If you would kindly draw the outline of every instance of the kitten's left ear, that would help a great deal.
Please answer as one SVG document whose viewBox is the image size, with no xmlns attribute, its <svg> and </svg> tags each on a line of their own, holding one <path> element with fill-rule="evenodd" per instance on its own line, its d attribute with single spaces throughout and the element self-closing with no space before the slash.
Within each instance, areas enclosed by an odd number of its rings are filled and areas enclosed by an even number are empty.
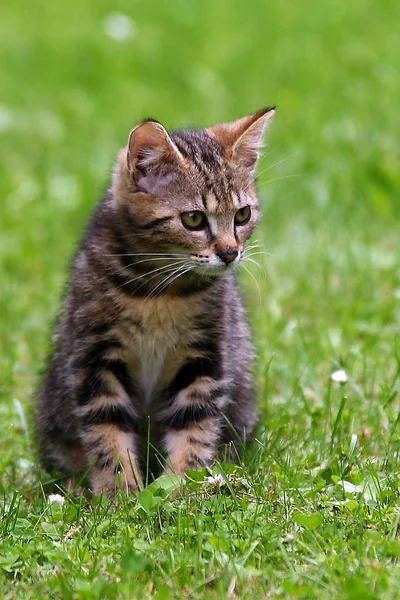
<svg viewBox="0 0 400 600">
<path fill-rule="evenodd" d="M 218 124 L 206 129 L 208 134 L 222 145 L 225 151 L 225 156 L 252 170 L 255 166 L 259 155 L 259 150 L 261 146 L 263 133 L 267 124 L 275 112 L 275 107 L 266 107 L 253 114 L 244 117 L 229 123 Z"/>
<path fill-rule="evenodd" d="M 136 167 L 141 165 L 143 168 L 154 167 L 160 162 L 171 161 L 178 163 L 185 161 L 181 154 L 164 127 L 159 122 L 149 119 L 140 123 L 130 132 L 127 149 L 127 165 L 130 172 L 134 172 Z"/>
</svg>

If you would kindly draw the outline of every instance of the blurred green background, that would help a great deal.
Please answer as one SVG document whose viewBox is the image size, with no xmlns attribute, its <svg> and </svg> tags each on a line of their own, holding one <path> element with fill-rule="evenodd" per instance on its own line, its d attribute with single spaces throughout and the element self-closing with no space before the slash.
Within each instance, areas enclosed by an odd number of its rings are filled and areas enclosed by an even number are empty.
<svg viewBox="0 0 400 600">
<path fill-rule="evenodd" d="M 242 281 L 257 350 L 255 375 L 261 404 L 260 445 L 252 447 L 246 467 L 251 486 L 240 507 L 248 516 L 229 550 L 232 563 L 218 562 L 221 553 L 204 551 L 201 528 L 219 535 L 227 523 L 235 532 L 238 523 L 222 503 L 221 516 L 214 519 L 213 504 L 205 511 L 201 500 L 186 498 L 182 515 L 195 514 L 193 531 L 181 540 L 173 532 L 180 527 L 180 503 L 169 503 L 171 536 L 161 540 L 156 517 L 149 527 L 171 561 L 168 568 L 147 550 L 156 585 L 166 582 L 164 566 L 179 598 L 193 587 L 193 597 L 214 578 L 221 583 L 212 597 L 225 597 L 237 577 L 236 560 L 254 569 L 250 597 L 276 590 L 283 598 L 304 583 L 300 597 L 366 599 L 394 598 L 399 589 L 398 560 L 399 489 L 400 271 L 399 263 L 400 171 L 400 21 L 399 0 L 300 0 L 267 2 L 259 0 L 87 1 L 2 0 L 0 11 L 0 479 L 0 510 L 15 506 L 15 517 L 4 519 L 5 542 L 0 553 L 9 584 L 9 597 L 36 598 L 39 583 L 45 591 L 51 560 L 36 568 L 53 543 L 36 532 L 48 531 L 48 516 L 23 415 L 29 420 L 33 392 L 46 355 L 70 260 L 89 214 L 108 183 L 116 152 L 125 143 L 130 128 L 143 117 L 152 116 L 171 129 L 234 119 L 269 104 L 279 106 L 257 171 L 264 218 L 255 238 L 271 255 L 258 254 L 260 268 L 250 263 L 252 277 L 242 270 Z M 85 594 L 62 597 L 106 597 L 89 583 L 104 572 L 106 558 L 96 548 L 110 547 L 112 597 L 119 597 L 119 556 L 133 535 L 127 518 L 123 544 L 110 526 L 107 536 L 89 504 L 84 515 L 95 524 L 83 526 L 82 535 L 95 540 L 94 553 L 82 555 L 80 537 L 69 540 L 66 549 L 77 546 L 72 560 L 59 569 L 58 590 L 73 589 L 75 577 L 84 577 Z M 353 485 L 372 477 L 381 492 L 374 497 L 344 494 L 340 481 L 345 474 Z M 329 380 L 333 370 L 345 367 L 349 380 L 344 389 Z M 318 514 L 311 531 L 297 526 L 311 510 Z M 135 521 L 139 543 L 147 543 L 146 521 Z M 81 528 L 79 517 L 68 517 L 71 500 L 67 501 L 65 522 Z M 357 498 L 351 512 L 337 508 L 349 497 Z M 150 594 L 146 571 L 142 576 L 141 598 Z M 252 529 L 260 506 L 260 519 L 256 549 Z M 8 535 L 10 518 L 23 532 Z M 14 595 L 18 571 L 21 596 Z M 128 511 L 138 511 L 134 498 Z M 293 511 L 304 510 L 299 522 Z"/>
<path fill-rule="evenodd" d="M 27 399 L 46 351 L 51 322 L 56 313 L 69 259 L 90 211 L 107 184 L 117 149 L 124 144 L 130 129 L 141 117 L 154 116 L 170 128 L 205 125 L 235 118 L 271 103 L 279 106 L 259 168 L 259 187 L 264 216 L 258 238 L 273 255 L 266 260 L 259 256 L 264 271 L 254 273 L 261 289 L 261 300 L 251 279 L 247 287 L 252 320 L 258 331 L 257 344 L 266 350 L 265 358 L 276 352 L 288 322 L 303 328 L 309 352 L 322 359 L 323 370 L 369 332 L 378 334 L 385 326 L 393 335 L 398 314 L 399 166 L 400 96 L 398 2 L 387 0 L 379 5 L 366 0 L 293 1 L 289 3 L 176 0 L 172 2 L 107 1 L 54 3 L 19 0 L 1 6 L 0 23 L 0 214 L 1 314 L 0 326 L 2 385 L 4 395 Z M 280 369 L 294 372 L 299 344 L 282 345 L 286 357 L 293 351 L 293 361 Z"/>
</svg>

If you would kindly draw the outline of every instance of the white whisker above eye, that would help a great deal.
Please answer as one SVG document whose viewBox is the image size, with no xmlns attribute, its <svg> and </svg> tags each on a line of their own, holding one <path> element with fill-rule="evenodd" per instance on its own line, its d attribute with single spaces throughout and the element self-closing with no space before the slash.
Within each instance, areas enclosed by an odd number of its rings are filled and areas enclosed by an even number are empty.
<svg viewBox="0 0 400 600">
<path fill-rule="evenodd" d="M 281 180 L 294 178 L 301 177 L 301 174 L 291 174 L 287 175 L 279 177 L 269 180 L 268 180 L 264 183 L 268 184 L 279 181 Z"/>
<path fill-rule="evenodd" d="M 273 168 L 285 162 L 294 156 L 298 155 L 303 150 L 298 150 L 296 151 L 291 153 L 287 156 L 269 165 L 265 168 L 260 171 L 259 170 L 258 177 L 259 177 Z M 252 181 L 241 191 L 246 192 L 248 188 L 252 185 Z"/>
</svg>

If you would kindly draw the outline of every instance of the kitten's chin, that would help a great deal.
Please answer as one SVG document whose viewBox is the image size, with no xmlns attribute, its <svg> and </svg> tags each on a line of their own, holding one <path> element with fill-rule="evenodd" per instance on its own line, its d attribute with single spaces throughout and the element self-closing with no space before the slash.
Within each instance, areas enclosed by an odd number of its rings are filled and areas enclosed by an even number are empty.
<svg viewBox="0 0 400 600">
<path fill-rule="evenodd" d="M 235 262 L 227 265 L 223 264 L 219 265 L 207 265 L 203 264 L 195 267 L 194 272 L 199 275 L 204 276 L 215 278 L 225 274 L 234 270 L 238 266 L 239 262 Z"/>
</svg>

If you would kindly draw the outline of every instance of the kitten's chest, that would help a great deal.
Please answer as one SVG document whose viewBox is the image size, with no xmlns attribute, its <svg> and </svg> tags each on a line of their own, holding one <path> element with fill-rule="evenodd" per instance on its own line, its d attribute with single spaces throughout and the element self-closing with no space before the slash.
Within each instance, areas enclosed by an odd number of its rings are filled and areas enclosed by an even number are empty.
<svg viewBox="0 0 400 600">
<path fill-rule="evenodd" d="M 136 308 L 134 318 L 125 320 L 123 333 L 126 358 L 133 378 L 140 391 L 140 400 L 145 408 L 157 397 L 159 392 L 169 384 L 180 367 L 185 361 L 188 355 L 190 345 L 198 338 L 199 333 L 195 327 L 196 306 L 192 306 L 176 299 L 168 301 L 164 299 L 163 303 L 155 301 L 151 302 L 147 301 L 147 305 L 139 304 Z"/>
</svg>

